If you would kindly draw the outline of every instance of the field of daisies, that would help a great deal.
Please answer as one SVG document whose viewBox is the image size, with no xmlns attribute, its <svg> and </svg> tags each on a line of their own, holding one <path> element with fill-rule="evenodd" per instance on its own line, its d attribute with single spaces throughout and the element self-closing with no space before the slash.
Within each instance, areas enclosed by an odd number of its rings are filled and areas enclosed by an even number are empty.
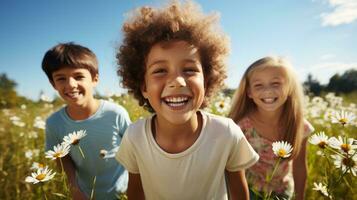
<svg viewBox="0 0 357 200">
<path fill-rule="evenodd" d="M 50 151 L 44 152 L 45 126 L 45 120 L 49 115 L 63 106 L 61 101 L 54 101 L 43 95 L 40 101 L 22 105 L 11 109 L 1 109 L 0 114 L 0 199 L 32 200 L 45 199 L 71 199 L 66 184 L 66 179 L 62 170 L 56 167 L 56 160 L 60 161 L 62 157 L 66 155 L 71 148 L 80 148 L 75 143 L 74 133 L 81 137 L 85 137 L 85 131 L 70 133 L 63 144 L 56 146 Z M 356 116 L 357 112 L 356 99 L 345 99 L 330 93 L 320 97 L 306 97 L 306 118 L 313 124 L 315 131 L 311 134 L 308 144 L 308 179 L 306 189 L 306 199 L 344 199 L 357 199 L 357 165 Z M 132 121 L 136 121 L 139 118 L 149 115 L 146 111 L 139 107 L 134 99 L 128 95 L 111 95 L 103 98 L 118 103 L 127 109 Z M 227 115 L 231 101 L 231 96 L 222 94 L 216 96 L 206 111 L 221 115 Z M 271 146 L 277 157 L 277 166 L 280 161 L 289 157 L 290 146 L 282 141 L 278 141 Z M 104 159 L 113 159 L 113 151 L 103 150 L 97 154 Z M 270 191 L 266 191 L 263 199 L 270 199 Z M 268 182 L 274 175 L 273 171 L 267 179 Z M 126 199 L 125 195 L 121 194 L 117 198 Z M 113 150 L 117 149 L 118 144 L 113 143 Z"/>
</svg>

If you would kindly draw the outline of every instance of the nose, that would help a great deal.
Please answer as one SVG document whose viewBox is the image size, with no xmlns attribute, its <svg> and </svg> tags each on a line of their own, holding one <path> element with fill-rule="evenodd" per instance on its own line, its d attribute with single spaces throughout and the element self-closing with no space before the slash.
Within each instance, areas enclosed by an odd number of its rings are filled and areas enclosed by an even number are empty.
<svg viewBox="0 0 357 200">
<path fill-rule="evenodd" d="M 74 78 L 70 77 L 68 80 L 67 84 L 70 88 L 74 88 L 77 87 L 77 82 Z"/>
<path fill-rule="evenodd" d="M 264 94 L 265 93 L 269 93 L 273 92 L 273 87 L 269 86 L 264 86 L 263 89 Z"/>
<path fill-rule="evenodd" d="M 175 74 L 169 82 L 168 86 L 170 87 L 168 88 L 175 88 L 184 87 L 186 86 L 186 82 L 184 78 L 185 77 L 180 76 L 182 75 L 176 74 Z"/>
</svg>

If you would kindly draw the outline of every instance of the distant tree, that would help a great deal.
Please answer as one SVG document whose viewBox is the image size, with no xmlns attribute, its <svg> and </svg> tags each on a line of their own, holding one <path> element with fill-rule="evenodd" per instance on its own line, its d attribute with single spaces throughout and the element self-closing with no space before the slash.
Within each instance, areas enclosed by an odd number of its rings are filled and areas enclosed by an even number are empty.
<svg viewBox="0 0 357 200">
<path fill-rule="evenodd" d="M 355 91 L 357 91 L 357 70 L 353 69 L 352 69 L 345 71 L 342 75 L 336 74 L 331 77 L 327 86 L 327 91 L 332 91 L 338 93 L 349 93 Z"/>
<path fill-rule="evenodd" d="M 313 93 L 315 95 L 320 95 L 321 92 L 324 88 L 324 86 L 320 84 L 320 82 L 316 79 L 313 78 L 312 74 L 308 74 L 307 80 L 303 83 L 304 88 L 309 92 L 307 93 Z"/>
<path fill-rule="evenodd" d="M 0 108 L 9 107 L 15 106 L 18 101 L 18 96 L 15 89 L 17 85 L 18 84 L 14 81 L 8 78 L 6 74 L 2 73 L 1 75 L 0 73 Z"/>
</svg>

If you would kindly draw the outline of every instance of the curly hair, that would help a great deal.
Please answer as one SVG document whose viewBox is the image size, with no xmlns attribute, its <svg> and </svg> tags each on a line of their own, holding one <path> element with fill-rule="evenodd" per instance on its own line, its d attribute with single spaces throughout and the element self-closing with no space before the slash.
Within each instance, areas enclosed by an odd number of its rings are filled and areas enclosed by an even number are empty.
<svg viewBox="0 0 357 200">
<path fill-rule="evenodd" d="M 141 87 L 144 83 L 145 67 L 148 55 L 152 46 L 160 42 L 165 42 L 181 40 L 185 41 L 195 46 L 199 51 L 204 74 L 205 92 L 205 98 L 200 108 L 204 108 L 208 103 L 211 96 L 224 85 L 224 80 L 226 77 L 226 58 L 229 52 L 229 39 L 220 29 L 217 22 L 219 18 L 217 14 L 205 15 L 203 13 L 198 5 L 190 1 L 182 3 L 178 1 L 171 1 L 168 6 L 161 8 L 153 8 L 145 6 L 134 11 L 131 16 L 123 26 L 124 39 L 118 50 L 116 57 L 118 66 L 117 74 L 122 77 L 122 85 L 139 101 L 139 105 L 144 107 L 153 112 L 152 108 L 148 101 L 144 98 L 141 92 Z"/>
</svg>

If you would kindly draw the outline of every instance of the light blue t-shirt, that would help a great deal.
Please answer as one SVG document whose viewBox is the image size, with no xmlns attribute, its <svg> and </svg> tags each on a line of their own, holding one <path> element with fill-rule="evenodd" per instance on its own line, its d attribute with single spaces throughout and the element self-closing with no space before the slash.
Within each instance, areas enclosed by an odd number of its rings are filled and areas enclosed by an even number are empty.
<svg viewBox="0 0 357 200">
<path fill-rule="evenodd" d="M 115 199 L 115 196 L 120 188 L 118 184 L 122 182 L 123 176 L 127 176 L 123 167 L 114 159 L 103 159 L 100 155 L 100 150 L 105 150 L 109 151 L 115 148 L 117 149 L 120 143 L 126 129 L 130 123 L 130 119 L 126 110 L 122 107 L 116 104 L 107 101 L 101 100 L 99 108 L 96 113 L 87 119 L 74 121 L 67 115 L 65 106 L 50 116 L 47 120 L 46 125 L 46 150 L 52 150 L 55 145 L 62 143 L 64 136 L 75 131 L 86 130 L 86 136 L 80 140 L 79 144 L 84 154 L 84 160 L 79 150 L 78 146 L 72 146 L 69 154 L 75 165 L 76 171 L 76 179 L 81 190 L 89 196 L 92 190 L 94 176 L 96 176 L 95 189 L 95 199 L 105 200 L 108 199 Z"/>
</svg>

